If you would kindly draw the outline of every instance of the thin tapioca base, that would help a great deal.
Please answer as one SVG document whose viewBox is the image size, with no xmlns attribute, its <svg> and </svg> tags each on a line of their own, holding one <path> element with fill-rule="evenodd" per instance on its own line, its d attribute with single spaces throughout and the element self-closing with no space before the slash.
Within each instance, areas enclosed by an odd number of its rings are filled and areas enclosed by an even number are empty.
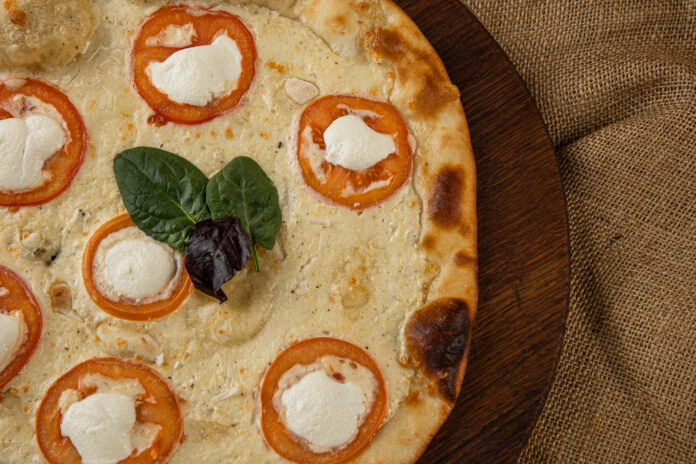
<svg viewBox="0 0 696 464">
<path fill-rule="evenodd" d="M 378 362 L 387 380 L 389 403 L 386 421 L 371 444 L 355 458 L 355 462 L 413 462 L 452 408 L 435 384 L 407 359 L 403 330 L 409 315 L 429 302 L 448 296 L 464 300 L 472 318 L 476 306 L 475 173 L 465 120 L 457 95 L 434 51 L 409 19 L 390 2 L 339 0 L 284 1 L 269 0 L 257 2 L 281 10 L 283 15 L 262 7 L 230 3 L 220 6 L 241 17 L 254 36 L 259 56 L 255 78 L 242 107 L 203 125 L 151 127 L 146 121 L 152 112 L 132 88 L 127 64 L 130 41 L 142 20 L 165 2 L 104 0 L 95 2 L 100 17 L 89 49 L 72 64 L 41 70 L 0 68 L 1 78 L 19 74 L 38 77 L 57 84 L 70 97 L 83 116 L 90 141 L 89 153 L 73 184 L 63 195 L 41 208 L 1 211 L 0 261 L 18 270 L 31 284 L 45 311 L 45 332 L 33 359 L 9 385 L 0 405 L 0 444 L 10 462 L 41 462 L 33 436 L 34 410 L 47 386 L 68 368 L 89 357 L 110 355 L 138 357 L 138 353 L 109 346 L 98 339 L 96 329 L 104 323 L 150 334 L 162 353 L 162 364 L 149 363 L 170 380 L 183 402 L 185 440 L 169 462 L 284 462 L 267 447 L 256 424 L 256 389 L 269 362 L 293 341 L 327 334 L 361 344 Z M 178 310 L 159 321 L 139 323 L 116 320 L 99 310 L 89 299 L 80 276 L 81 251 L 90 235 L 104 222 L 123 211 L 111 169 L 111 160 L 118 151 L 138 145 L 160 146 L 188 158 L 210 176 L 235 156 L 246 155 L 256 159 L 278 187 L 284 219 L 276 249 L 262 254 L 260 275 L 247 268 L 224 288 L 231 300 L 221 306 L 197 292 Z M 285 94 L 282 83 L 290 75 L 314 82 L 323 94 L 350 93 L 389 101 L 399 109 L 417 143 L 412 180 L 392 197 L 360 214 L 326 203 L 303 184 L 293 153 L 295 121 L 302 109 Z M 71 288 L 72 310 L 52 311 L 48 293 L 53 284 L 64 282 Z M 464 356 L 455 367 L 463 374 Z"/>
</svg>

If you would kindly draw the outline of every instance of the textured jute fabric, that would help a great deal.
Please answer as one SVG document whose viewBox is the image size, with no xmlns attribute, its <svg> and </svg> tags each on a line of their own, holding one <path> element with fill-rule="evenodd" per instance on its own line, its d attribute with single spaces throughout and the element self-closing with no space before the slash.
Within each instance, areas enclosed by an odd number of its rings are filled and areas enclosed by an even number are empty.
<svg viewBox="0 0 696 464">
<path fill-rule="evenodd" d="M 568 204 L 571 248 L 571 288 L 567 329 L 557 374 L 545 407 L 519 463 L 696 463 L 696 1 L 656 0 L 464 0 L 466 4 L 494 36 L 519 70 L 542 114 L 555 145 Z"/>
</svg>

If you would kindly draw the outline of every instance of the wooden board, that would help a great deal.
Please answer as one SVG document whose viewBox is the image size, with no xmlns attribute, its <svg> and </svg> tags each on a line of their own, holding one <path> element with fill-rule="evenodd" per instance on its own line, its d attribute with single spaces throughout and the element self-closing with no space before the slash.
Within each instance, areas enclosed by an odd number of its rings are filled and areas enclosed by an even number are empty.
<svg viewBox="0 0 696 464">
<path fill-rule="evenodd" d="M 469 124 L 477 164 L 478 192 L 480 304 L 473 334 L 472 353 L 463 386 L 454 411 L 421 459 L 420 464 L 445 463 L 514 463 L 531 431 L 545 400 L 561 346 L 566 310 L 569 276 L 569 261 L 566 210 L 553 148 L 541 119 L 521 80 L 503 52 L 472 14 L 456 0 L 398 0 L 399 5 L 412 17 L 440 54 L 454 83 L 459 87 Z"/>
</svg>

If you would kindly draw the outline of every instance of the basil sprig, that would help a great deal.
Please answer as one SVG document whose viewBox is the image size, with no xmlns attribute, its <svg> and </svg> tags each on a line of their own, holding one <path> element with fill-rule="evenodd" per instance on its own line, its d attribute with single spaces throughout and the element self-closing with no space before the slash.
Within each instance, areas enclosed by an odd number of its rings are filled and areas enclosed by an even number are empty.
<svg viewBox="0 0 696 464">
<path fill-rule="evenodd" d="M 274 246 L 282 221 L 277 190 L 270 179 L 256 162 L 246 157 L 235 158 L 210 180 L 194 165 L 180 156 L 157 148 L 137 147 L 120 152 L 114 160 L 114 173 L 125 207 L 137 226 L 149 236 L 187 254 L 185 263 L 195 287 L 223 302 L 227 299 L 220 287 L 244 267 L 249 258 L 253 256 L 255 271 L 261 271 L 255 245 L 271 250 Z"/>
<path fill-rule="evenodd" d="M 282 221 L 278 192 L 270 179 L 261 168 L 253 159 L 241 156 L 234 159 L 212 178 L 206 187 L 206 201 L 214 220 L 230 217 L 238 218 L 252 241 L 252 254 L 256 271 L 259 272 L 259 263 L 256 248 L 257 244 L 266 249 L 271 250 L 274 246 Z"/>
</svg>

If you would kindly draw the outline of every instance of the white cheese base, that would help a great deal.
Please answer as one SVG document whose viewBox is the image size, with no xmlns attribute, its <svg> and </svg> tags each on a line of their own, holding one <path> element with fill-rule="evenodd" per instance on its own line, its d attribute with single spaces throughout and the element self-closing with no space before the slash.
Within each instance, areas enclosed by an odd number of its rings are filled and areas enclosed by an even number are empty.
<svg viewBox="0 0 696 464">
<path fill-rule="evenodd" d="M 282 422 L 288 431 L 306 441 L 306 445 L 315 453 L 322 453 L 345 447 L 354 440 L 373 403 L 376 380 L 370 370 L 349 360 L 333 356 L 326 356 L 311 365 L 297 365 L 285 372 L 279 381 L 273 400 L 274 406 L 279 413 Z"/>
<path fill-rule="evenodd" d="M 303 105 L 317 97 L 320 92 L 316 85 L 305 80 L 294 77 L 290 77 L 284 81 L 284 89 L 287 95 L 296 103 L 300 105 Z"/>
<path fill-rule="evenodd" d="M 0 120 L 0 190 L 18 191 L 31 189 L 41 186 L 46 180 L 46 176 L 42 171 L 45 161 L 58 151 L 67 141 L 65 132 L 60 124 L 52 118 L 43 115 L 33 114 L 24 119 L 16 118 L 11 118 Z"/>
<path fill-rule="evenodd" d="M 16 311 L 8 313 L 0 313 L 0 372 L 9 364 L 20 347 L 27 329 L 23 319 L 23 315 L 21 311 Z"/>
<path fill-rule="evenodd" d="M 323 135 L 326 146 L 326 152 L 325 159 L 329 162 L 354 171 L 363 171 L 373 166 L 391 154 L 396 152 L 396 147 L 393 138 L 386 134 L 379 133 L 368 126 L 361 117 L 351 114 L 336 119 L 328 126 Z"/>
<path fill-rule="evenodd" d="M 101 294 L 114 301 L 126 298 L 142 303 L 164 299 L 170 296 L 182 272 L 183 262 L 182 256 L 166 245 L 147 236 L 136 227 L 132 226 L 113 233 L 103 239 L 95 251 L 93 274 L 95 283 Z"/>
<path fill-rule="evenodd" d="M 151 62 L 145 70 L 153 85 L 159 90 L 167 95 L 169 99 L 177 103 L 204 106 L 214 99 L 224 96 L 237 88 L 238 82 L 242 69 L 242 56 L 236 42 L 226 35 L 220 35 L 211 44 L 187 48 L 177 51 L 161 62 Z"/>
</svg>

